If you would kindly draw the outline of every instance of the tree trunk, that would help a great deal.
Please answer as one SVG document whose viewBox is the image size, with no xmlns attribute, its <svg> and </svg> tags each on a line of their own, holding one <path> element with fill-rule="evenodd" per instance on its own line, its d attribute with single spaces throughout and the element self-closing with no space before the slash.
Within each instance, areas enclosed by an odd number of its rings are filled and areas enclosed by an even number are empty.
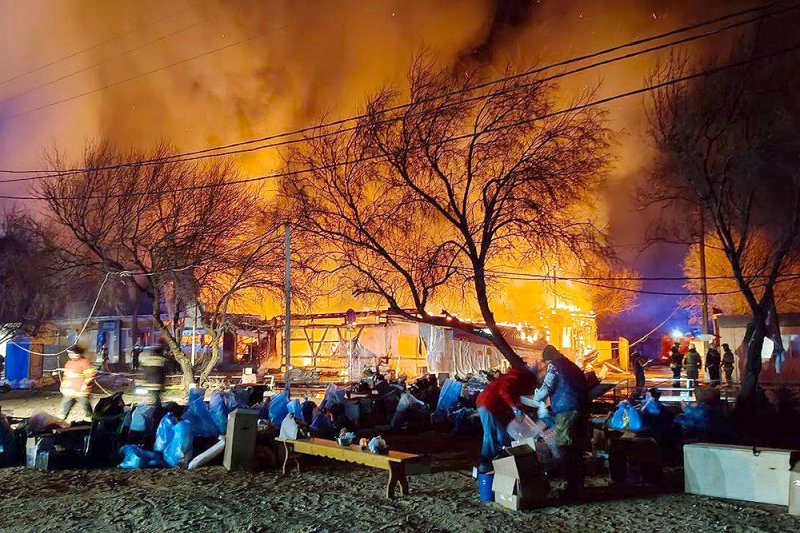
<svg viewBox="0 0 800 533">
<path fill-rule="evenodd" d="M 157 302 L 158 295 L 154 296 L 153 313 L 153 322 L 161 334 L 168 347 L 173 358 L 177 361 L 180 366 L 183 378 L 182 383 L 183 390 L 188 390 L 191 385 L 195 384 L 194 375 L 194 371 L 190 357 L 184 353 L 172 332 L 160 318 L 160 306 Z"/>
<path fill-rule="evenodd" d="M 504 337 L 502 331 L 497 324 L 488 302 L 487 289 L 482 273 L 476 273 L 475 280 L 476 293 L 480 311 L 484 322 L 491 333 L 491 340 L 500 353 L 508 360 L 512 368 L 525 368 L 526 364 L 522 358 L 517 354 Z"/>
<path fill-rule="evenodd" d="M 767 332 L 766 323 L 766 315 L 762 310 L 758 310 L 753 317 L 753 321 L 748 329 L 750 329 L 751 333 L 747 342 L 745 367 L 741 385 L 740 398 L 740 403 L 744 406 L 752 408 L 756 404 L 758 385 L 758 381 L 762 366 L 761 354 L 764 340 Z"/>
<path fill-rule="evenodd" d="M 205 383 L 209 376 L 220 359 L 220 348 L 219 346 L 222 335 L 224 335 L 224 329 L 217 331 L 209 328 L 209 330 L 214 332 L 211 341 L 211 356 L 206 365 L 203 369 L 200 375 L 199 382 L 201 385 Z"/>
</svg>

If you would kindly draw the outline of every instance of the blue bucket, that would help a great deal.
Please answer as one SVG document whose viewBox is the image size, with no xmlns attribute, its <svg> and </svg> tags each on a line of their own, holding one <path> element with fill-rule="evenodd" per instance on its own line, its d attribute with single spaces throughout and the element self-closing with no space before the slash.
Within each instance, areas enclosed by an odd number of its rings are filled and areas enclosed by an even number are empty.
<svg viewBox="0 0 800 533">
<path fill-rule="evenodd" d="M 494 501 L 494 494 L 492 490 L 492 486 L 494 474 L 478 473 L 478 483 L 480 499 L 482 501 L 487 501 L 489 502 Z"/>
</svg>

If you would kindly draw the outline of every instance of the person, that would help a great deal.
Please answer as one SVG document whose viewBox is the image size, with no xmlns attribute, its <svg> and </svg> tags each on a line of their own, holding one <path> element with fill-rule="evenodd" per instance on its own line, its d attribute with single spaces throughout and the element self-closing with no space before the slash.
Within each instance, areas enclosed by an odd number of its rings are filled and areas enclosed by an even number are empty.
<svg viewBox="0 0 800 533">
<path fill-rule="evenodd" d="M 683 357 L 680 352 L 680 344 L 676 341 L 671 349 L 670 362 L 670 367 L 673 373 L 673 387 L 678 389 L 681 385 L 681 381 L 680 383 L 683 363 Z"/>
<path fill-rule="evenodd" d="M 134 372 L 139 371 L 140 361 L 140 356 L 143 350 L 141 343 L 141 337 L 138 337 L 136 343 L 132 349 L 132 358 L 131 367 Z"/>
<path fill-rule="evenodd" d="M 632 359 L 633 371 L 635 379 L 635 388 L 640 391 L 646 387 L 645 367 L 647 366 L 648 362 L 644 356 L 637 350 L 633 354 Z"/>
<path fill-rule="evenodd" d="M 721 364 L 724 371 L 726 382 L 728 386 L 733 386 L 733 371 L 734 367 L 735 359 L 734 355 L 727 343 L 722 344 L 723 354 L 721 358 Z"/>
<path fill-rule="evenodd" d="M 699 376 L 699 370 L 702 362 L 700 355 L 697 351 L 694 344 L 691 344 L 689 350 L 686 354 L 683 361 L 683 365 L 686 369 L 686 375 L 689 382 L 689 387 L 694 387 Z"/>
<path fill-rule="evenodd" d="M 109 351 L 107 346 L 104 342 L 100 350 L 99 356 L 101 361 L 100 368 L 103 372 L 109 372 Z"/>
<path fill-rule="evenodd" d="M 60 406 L 60 417 L 65 420 L 76 403 L 80 405 L 86 418 L 91 418 L 93 413 L 89 398 L 92 388 L 93 381 L 96 375 L 96 369 L 84 356 L 84 351 L 81 347 L 73 346 L 67 350 L 68 360 L 65 365 L 61 382 L 60 391 L 62 395 L 62 400 Z"/>
<path fill-rule="evenodd" d="M 714 344 L 711 344 L 707 353 L 704 367 L 709 376 L 710 383 L 712 387 L 718 387 L 720 384 L 720 371 L 721 359 L 719 351 L 716 348 Z"/>
<path fill-rule="evenodd" d="M 546 373 L 541 385 L 534 393 L 534 401 L 541 403 L 549 397 L 551 409 L 555 417 L 555 443 L 562 451 L 563 463 L 566 485 L 563 496 L 570 499 L 578 497 L 583 483 L 582 450 L 589 409 L 588 391 L 585 377 L 581 369 L 551 345 L 546 345 L 541 358 L 547 365 Z"/>
<path fill-rule="evenodd" d="M 477 396 L 476 403 L 483 430 L 480 471 L 487 472 L 491 470 L 492 461 L 502 447 L 510 445 L 510 438 L 506 429 L 509 423 L 517 416 L 522 415 L 520 398 L 524 395 L 532 394 L 536 385 L 536 375 L 534 371 L 526 367 L 524 368 L 512 368 L 489 383 L 483 391 Z"/>
<path fill-rule="evenodd" d="M 141 361 L 141 365 L 143 374 L 143 387 L 151 396 L 154 403 L 159 410 L 161 404 L 161 399 L 166 379 L 166 366 L 167 360 L 165 356 L 166 348 L 162 342 L 150 349 L 149 353 L 144 356 Z"/>
</svg>

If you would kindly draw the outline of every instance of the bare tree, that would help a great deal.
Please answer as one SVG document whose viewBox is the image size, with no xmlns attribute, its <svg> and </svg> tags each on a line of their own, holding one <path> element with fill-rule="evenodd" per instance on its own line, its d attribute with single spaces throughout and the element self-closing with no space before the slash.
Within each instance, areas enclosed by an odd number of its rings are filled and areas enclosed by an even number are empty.
<svg viewBox="0 0 800 533">
<path fill-rule="evenodd" d="M 408 107 L 395 107 L 403 95 L 389 86 L 367 101 L 364 117 L 354 129 L 341 129 L 334 134 L 310 135 L 304 146 L 291 153 L 290 165 L 314 169 L 283 181 L 283 192 L 299 215 L 299 227 L 327 243 L 324 249 L 329 262 L 339 268 L 354 294 L 385 300 L 393 312 L 427 323 L 458 328 L 488 339 L 515 367 L 523 364 L 498 327 L 489 298 L 493 269 L 510 264 L 547 265 L 559 255 L 580 258 L 600 249 L 597 229 L 578 208 L 598 181 L 607 162 L 607 131 L 602 124 L 603 111 L 593 107 L 556 114 L 555 85 L 533 78 L 468 91 L 480 79 L 476 72 L 455 76 L 447 70 L 439 70 L 424 58 L 418 58 L 411 67 Z M 476 326 L 434 309 L 439 294 L 453 287 L 468 287 L 467 296 L 476 302 L 483 324 Z"/>
<path fill-rule="evenodd" d="M 57 256 L 46 246 L 48 229 L 38 224 L 27 213 L 19 211 L 6 212 L 0 226 L 0 296 L 0 343 L 19 335 L 33 335 L 45 320 L 49 319 L 60 306 L 67 288 L 62 277 L 58 275 Z"/>
<path fill-rule="evenodd" d="M 754 399 L 762 365 L 761 354 L 764 336 L 776 334 L 778 329 L 775 301 L 776 284 L 785 273 L 789 258 L 800 234 L 800 168 L 797 164 L 798 128 L 798 83 L 796 66 L 789 61 L 773 60 L 750 62 L 741 67 L 694 79 L 687 83 L 661 86 L 652 93 L 651 135 L 660 153 L 655 178 L 644 192 L 647 200 L 672 207 L 684 216 L 684 228 L 695 229 L 701 219 L 711 229 L 730 266 L 730 270 L 753 318 L 747 337 L 747 356 L 742 387 L 743 405 Z M 700 63 L 699 69 L 710 69 L 764 53 L 758 47 L 758 38 L 737 43 L 731 54 Z M 656 70 L 650 81 L 655 85 L 686 74 L 689 65 L 685 56 L 674 56 Z M 766 237 L 770 245 L 765 248 L 754 245 L 754 240 Z"/>
<path fill-rule="evenodd" d="M 173 152 L 163 145 L 150 153 L 121 153 L 106 144 L 87 148 L 82 166 L 91 170 L 46 181 L 41 187 L 41 193 L 47 203 L 49 216 L 69 231 L 69 237 L 58 243 L 68 264 L 90 267 L 105 272 L 131 272 L 130 282 L 153 301 L 152 320 L 169 347 L 172 357 L 181 365 L 184 387 L 194 382 L 194 371 L 189 356 L 181 349 L 182 313 L 189 304 L 196 302 L 201 282 L 209 282 L 217 274 L 220 287 L 233 262 L 240 260 L 238 253 L 252 236 L 261 209 L 258 191 L 227 183 L 236 176 L 229 161 L 171 162 L 165 159 Z M 69 168 L 60 158 L 54 158 L 53 169 Z M 154 164 L 142 164 L 146 160 L 159 160 Z M 105 170 L 122 162 L 130 163 Z"/>
<path fill-rule="evenodd" d="M 706 239 L 705 248 L 708 300 L 710 305 L 725 313 L 740 314 L 749 314 L 751 310 L 745 297 L 740 290 L 729 261 L 717 237 L 713 235 Z M 774 290 L 774 298 L 776 306 L 783 313 L 800 313 L 800 258 L 800 250 L 796 247 L 786 262 L 783 274 L 777 280 Z M 689 308 L 699 309 L 701 302 L 700 294 L 702 289 L 699 255 L 699 244 L 692 244 L 682 266 L 684 274 L 688 278 L 684 286 L 692 294 L 683 300 L 682 305 Z M 749 240 L 747 258 L 763 259 L 771 253 L 772 244 L 765 236 L 753 235 Z M 758 265 L 746 265 L 743 270 L 749 272 L 761 271 Z M 765 279 L 754 277 L 753 282 L 757 285 Z"/>
<path fill-rule="evenodd" d="M 255 217 L 246 222 L 248 227 L 240 227 L 242 232 L 239 238 L 220 251 L 221 256 L 208 267 L 197 280 L 197 299 L 203 307 L 201 318 L 211 338 L 211 355 L 199 378 L 199 383 L 203 385 L 220 358 L 220 347 L 225 332 L 237 328 L 230 320 L 230 314 L 235 307 L 261 303 L 265 296 L 281 297 L 283 289 L 284 258 L 283 251 L 284 242 L 282 228 L 274 223 L 272 218 L 268 216 L 266 224 L 262 219 Z M 299 286 L 293 294 L 296 299 L 304 293 Z"/>
</svg>

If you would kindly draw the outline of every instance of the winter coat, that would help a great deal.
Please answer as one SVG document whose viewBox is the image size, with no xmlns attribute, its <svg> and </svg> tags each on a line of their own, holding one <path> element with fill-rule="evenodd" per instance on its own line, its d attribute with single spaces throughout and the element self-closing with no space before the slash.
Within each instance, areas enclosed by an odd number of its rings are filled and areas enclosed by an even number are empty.
<svg viewBox="0 0 800 533">
<path fill-rule="evenodd" d="M 548 397 L 550 398 L 551 409 L 554 414 L 585 409 L 588 399 L 588 389 L 584 373 L 578 366 L 563 355 L 559 354 L 551 360 L 548 365 L 546 374 L 542 384 L 534 394 L 534 400 L 541 401 Z"/>
<path fill-rule="evenodd" d="M 715 348 L 710 348 L 706 356 L 705 364 L 705 368 L 709 369 L 719 369 L 721 362 L 721 358 L 719 353 Z"/>
<path fill-rule="evenodd" d="M 673 347 L 671 351 L 670 362 L 670 368 L 682 368 L 683 364 L 683 357 L 680 352 L 677 348 Z"/>
<path fill-rule="evenodd" d="M 70 359 L 66 362 L 61 383 L 60 390 L 63 395 L 69 397 L 88 397 L 92 388 L 92 383 L 96 374 L 94 366 L 84 356 L 77 359 Z"/>
<path fill-rule="evenodd" d="M 512 368 L 489 383 L 476 399 L 476 405 L 485 409 L 501 422 L 506 423 L 514 418 L 513 409 L 520 407 L 520 396 L 532 394 L 536 385 L 536 376 L 533 372 L 523 369 Z"/>
<path fill-rule="evenodd" d="M 733 352 L 727 349 L 722 356 L 721 362 L 723 367 L 733 369 L 735 362 L 735 358 Z"/>
</svg>

